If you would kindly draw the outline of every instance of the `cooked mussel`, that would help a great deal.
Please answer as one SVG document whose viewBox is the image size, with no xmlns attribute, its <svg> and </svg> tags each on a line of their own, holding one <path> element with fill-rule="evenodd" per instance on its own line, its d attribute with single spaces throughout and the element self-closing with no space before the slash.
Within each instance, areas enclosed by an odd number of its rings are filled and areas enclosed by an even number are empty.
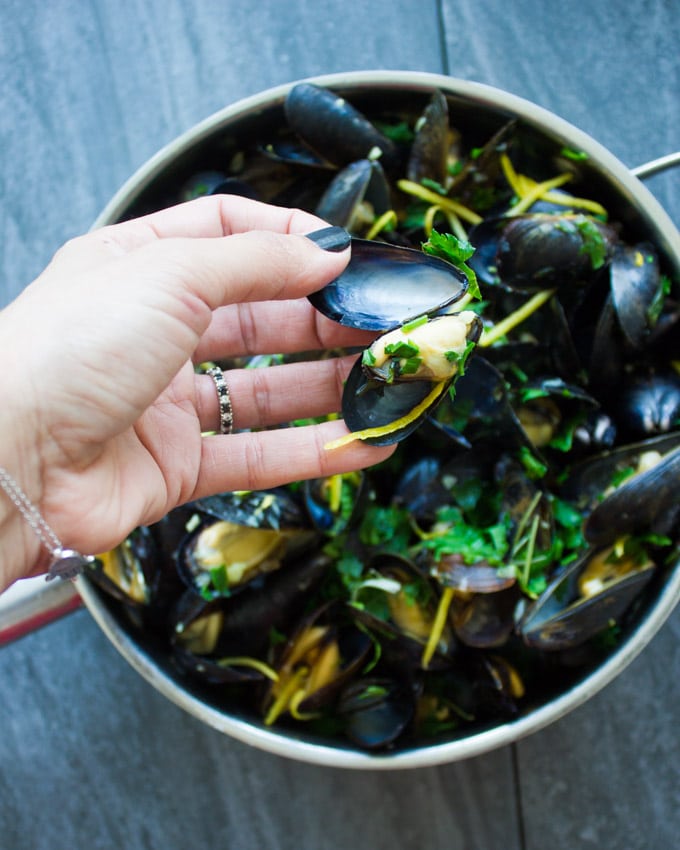
<svg viewBox="0 0 680 850">
<path fill-rule="evenodd" d="M 340 690 L 362 667 L 368 659 L 372 642 L 365 630 L 358 627 L 341 604 L 330 603 L 320 607 L 303 619 L 288 641 L 284 644 L 274 665 L 277 677 L 268 689 L 264 701 L 264 725 L 272 725 L 285 713 L 298 720 L 311 719 L 315 713 L 336 699 Z"/>
<path fill-rule="evenodd" d="M 419 426 L 443 398 L 456 379 L 464 370 L 466 361 L 481 333 L 481 321 L 473 311 L 428 318 L 410 331 L 408 324 L 380 336 L 355 364 L 348 377 L 343 394 L 342 409 L 344 420 L 351 432 L 362 433 L 361 439 L 375 445 L 387 445 L 403 440 Z"/>
<path fill-rule="evenodd" d="M 159 579 L 157 545 L 148 527 L 138 527 L 119 546 L 98 556 L 88 573 L 97 584 L 110 595 L 129 606 L 148 606 L 151 600 L 153 587 Z"/>
<path fill-rule="evenodd" d="M 655 563 L 646 555 L 643 547 L 628 545 L 624 539 L 612 547 L 591 549 L 560 572 L 539 597 L 524 613 L 518 625 L 518 632 L 527 645 L 544 650 L 561 650 L 578 646 L 618 621 L 651 580 L 656 568 Z"/>
<path fill-rule="evenodd" d="M 619 535 L 642 533 L 647 530 L 659 536 L 676 535 L 680 532 L 680 446 L 664 455 L 653 456 L 652 452 L 646 454 L 643 461 L 644 466 L 613 490 L 592 511 L 586 520 L 584 527 L 585 538 L 598 545 L 610 543 Z"/>
<path fill-rule="evenodd" d="M 352 473 L 338 474 L 321 478 L 307 480 L 304 484 L 304 503 L 314 527 L 320 531 L 332 536 L 342 533 L 362 511 L 369 494 L 368 478 L 361 470 Z"/>
<path fill-rule="evenodd" d="M 300 508 L 290 495 L 282 491 L 235 494 L 223 494 L 194 502 L 196 512 L 192 518 L 189 533 L 177 552 L 178 570 L 188 586 L 195 588 L 207 599 L 219 596 L 227 596 L 245 585 L 255 577 L 278 569 L 283 563 L 310 546 L 315 538 Z"/>
<path fill-rule="evenodd" d="M 271 633 L 282 634 L 295 625 L 304 609 L 306 598 L 321 582 L 330 567 L 330 558 L 322 553 L 311 553 L 245 587 L 238 595 L 207 600 L 190 588 L 180 597 L 172 614 L 170 626 L 174 660 L 180 668 L 199 679 L 212 682 L 230 682 L 261 679 L 274 676 L 266 664 Z"/>
<path fill-rule="evenodd" d="M 424 650 L 431 638 L 438 608 L 438 599 L 436 585 L 408 558 L 394 553 L 385 552 L 376 555 L 369 561 L 367 572 L 368 577 L 354 599 L 358 609 L 356 617 L 371 630 L 388 637 L 384 653 L 403 667 L 420 667 Z M 431 654 L 434 668 L 448 664 L 457 644 L 451 628 L 444 624 L 439 633 Z"/>
</svg>

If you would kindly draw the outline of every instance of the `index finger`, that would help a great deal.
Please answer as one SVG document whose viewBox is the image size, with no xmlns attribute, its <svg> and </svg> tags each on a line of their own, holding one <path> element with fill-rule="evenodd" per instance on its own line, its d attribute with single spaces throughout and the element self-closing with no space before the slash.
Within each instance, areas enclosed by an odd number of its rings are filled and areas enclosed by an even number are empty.
<svg viewBox="0 0 680 850">
<path fill-rule="evenodd" d="M 214 195 L 200 198 L 173 206 L 135 219 L 105 227 L 93 234 L 111 240 L 126 252 L 158 240 L 179 237 L 201 238 L 220 237 L 256 230 L 267 230 L 281 233 L 302 234 L 327 226 L 327 222 L 316 216 L 298 209 L 275 206 L 234 195 Z"/>
</svg>

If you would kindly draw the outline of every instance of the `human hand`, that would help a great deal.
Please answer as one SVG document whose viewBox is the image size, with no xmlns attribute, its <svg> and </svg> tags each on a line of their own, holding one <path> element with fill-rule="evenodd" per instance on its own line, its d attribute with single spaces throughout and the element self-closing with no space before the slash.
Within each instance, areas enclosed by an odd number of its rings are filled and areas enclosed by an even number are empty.
<svg viewBox="0 0 680 850">
<path fill-rule="evenodd" d="M 0 463 L 9 470 L 65 545 L 89 554 L 104 551 L 119 543 L 136 525 L 153 523 L 178 504 L 212 493 L 238 489 L 258 489 L 358 468 L 383 460 L 392 450 L 357 443 L 329 453 L 322 446 L 346 430 L 340 421 L 304 427 L 201 436 L 219 428 L 218 398 L 212 378 L 195 373 L 193 363 L 254 354 L 319 350 L 367 342 L 368 334 L 341 327 L 319 315 L 304 297 L 337 276 L 349 261 L 349 251 L 327 252 L 300 235 L 326 227 L 326 223 L 309 214 L 228 196 L 200 199 L 139 219 L 101 229 L 66 243 L 40 277 L 0 314 L 3 348 L 0 357 L 7 379 L 0 420 L 4 446 Z M 226 372 L 236 430 L 271 426 L 339 410 L 343 382 L 354 358 L 346 357 Z M 45 570 L 47 553 L 39 557 L 39 542 L 6 499 L 0 501 L 0 589 L 22 575 Z"/>
</svg>

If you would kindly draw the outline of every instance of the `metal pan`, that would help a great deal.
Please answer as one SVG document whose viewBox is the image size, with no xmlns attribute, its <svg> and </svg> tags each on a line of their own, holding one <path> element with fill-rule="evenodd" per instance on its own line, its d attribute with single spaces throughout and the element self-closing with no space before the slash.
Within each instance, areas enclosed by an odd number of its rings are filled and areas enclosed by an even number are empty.
<svg viewBox="0 0 680 850">
<path fill-rule="evenodd" d="M 12 589 L 0 599 L 0 646 L 78 607 L 81 599 L 117 650 L 143 676 L 167 698 L 211 726 L 246 743 L 277 754 L 308 762 L 346 768 L 401 769 L 446 763 L 481 754 L 539 730 L 574 709 L 607 685 L 639 654 L 663 624 L 680 598 L 680 567 L 679 563 L 635 629 L 607 660 L 579 684 L 558 697 L 515 720 L 450 741 L 386 755 L 373 755 L 331 742 L 321 742 L 259 726 L 247 718 L 226 714 L 179 678 L 163 653 L 132 628 L 85 577 L 74 584 L 45 584 L 38 579 Z M 680 163 L 678 152 L 630 170 L 588 135 L 538 105 L 489 86 L 428 73 L 375 71 L 328 75 L 310 80 L 341 93 L 368 113 L 372 104 L 391 104 L 401 109 L 424 99 L 435 88 L 442 90 L 470 124 L 481 128 L 515 116 L 538 143 L 557 144 L 585 152 L 592 193 L 612 211 L 612 218 L 635 230 L 638 239 L 651 239 L 658 247 L 670 272 L 680 277 L 680 237 L 673 222 L 640 180 Z M 162 205 L 167 185 L 195 171 L 226 135 L 241 140 L 261 137 L 283 122 L 283 102 L 292 84 L 264 91 L 215 113 L 160 151 L 123 185 L 95 222 L 96 228 Z"/>
</svg>

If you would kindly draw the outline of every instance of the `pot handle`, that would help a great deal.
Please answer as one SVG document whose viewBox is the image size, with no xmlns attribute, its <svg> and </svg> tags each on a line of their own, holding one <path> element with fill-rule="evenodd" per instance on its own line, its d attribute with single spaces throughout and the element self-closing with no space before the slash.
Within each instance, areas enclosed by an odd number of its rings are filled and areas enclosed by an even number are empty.
<svg viewBox="0 0 680 850">
<path fill-rule="evenodd" d="M 21 579 L 0 595 L 0 647 L 44 626 L 80 607 L 83 603 L 74 583 L 62 580 L 46 582 L 44 575 L 35 578 Z"/>
<path fill-rule="evenodd" d="M 680 165 L 680 151 L 675 152 L 655 159 L 631 169 L 631 173 L 636 177 L 642 180 L 673 167 Z"/>
</svg>

